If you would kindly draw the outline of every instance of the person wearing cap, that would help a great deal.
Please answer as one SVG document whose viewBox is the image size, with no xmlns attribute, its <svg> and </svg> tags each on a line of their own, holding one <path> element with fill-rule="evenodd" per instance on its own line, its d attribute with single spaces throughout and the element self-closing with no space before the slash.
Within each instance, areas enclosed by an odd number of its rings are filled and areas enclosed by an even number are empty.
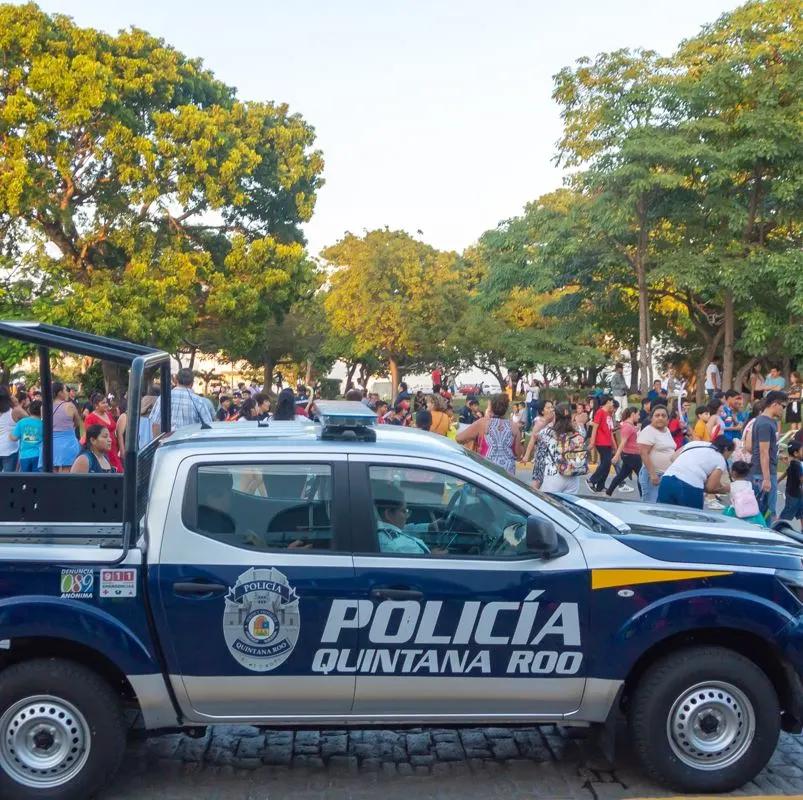
<svg viewBox="0 0 803 800">
<path fill-rule="evenodd" d="M 378 519 L 377 532 L 379 547 L 381 552 L 427 555 L 433 552 L 440 555 L 446 551 L 433 551 L 416 533 L 435 532 L 440 529 L 441 522 L 411 524 L 407 522 L 409 514 L 405 497 L 402 490 L 391 484 L 380 486 L 374 497 L 374 502 Z"/>
<path fill-rule="evenodd" d="M 700 442 L 691 442 L 674 453 L 671 464 L 666 470 L 660 480 L 657 499 L 659 503 L 703 509 L 706 492 L 715 494 L 729 492 L 729 487 L 722 484 L 722 477 L 728 475 L 727 459 L 733 454 L 734 444 L 726 435 L 720 435 L 712 443 Z"/>
<path fill-rule="evenodd" d="M 787 396 L 783 391 L 772 390 L 765 394 L 763 411 L 755 420 L 751 433 L 751 479 L 759 504 L 761 514 L 769 515 L 768 520 L 771 524 L 775 520 L 777 509 L 778 481 L 777 477 L 778 457 L 778 425 L 787 402 Z"/>
</svg>

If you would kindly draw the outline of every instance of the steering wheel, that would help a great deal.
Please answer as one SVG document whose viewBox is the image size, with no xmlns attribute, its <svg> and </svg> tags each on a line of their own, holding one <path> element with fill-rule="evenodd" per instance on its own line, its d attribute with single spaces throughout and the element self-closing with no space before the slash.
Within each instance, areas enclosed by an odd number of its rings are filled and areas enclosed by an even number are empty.
<svg viewBox="0 0 803 800">
<path fill-rule="evenodd" d="M 451 497 L 447 506 L 445 518 L 445 526 L 442 533 L 449 534 L 454 533 L 455 522 L 459 513 L 462 511 L 466 504 L 468 488 L 465 484 Z"/>
</svg>

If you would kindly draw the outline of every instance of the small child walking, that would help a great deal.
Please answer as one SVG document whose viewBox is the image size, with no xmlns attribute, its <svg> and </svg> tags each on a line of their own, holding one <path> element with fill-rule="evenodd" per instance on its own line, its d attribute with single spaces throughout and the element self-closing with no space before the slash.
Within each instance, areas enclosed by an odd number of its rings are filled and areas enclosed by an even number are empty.
<svg viewBox="0 0 803 800">
<path fill-rule="evenodd" d="M 29 415 L 19 420 L 9 435 L 12 441 L 19 441 L 19 472 L 36 472 L 40 471 L 38 466 L 41 446 L 43 439 L 43 423 L 41 417 L 42 401 L 33 399 L 29 407 Z"/>
<path fill-rule="evenodd" d="M 732 465 L 731 470 L 732 480 L 730 485 L 729 506 L 724 510 L 723 515 L 737 518 L 763 526 L 768 526 L 765 518 L 760 512 L 757 500 L 753 490 L 751 481 L 749 480 L 750 464 L 744 461 L 735 461 Z"/>
<path fill-rule="evenodd" d="M 803 467 L 800 462 L 803 455 L 803 442 L 796 439 L 788 445 L 788 452 L 790 460 L 786 473 L 785 505 L 778 519 L 790 521 L 796 519 L 803 523 L 803 496 L 801 492 L 801 480 L 803 473 Z"/>
</svg>

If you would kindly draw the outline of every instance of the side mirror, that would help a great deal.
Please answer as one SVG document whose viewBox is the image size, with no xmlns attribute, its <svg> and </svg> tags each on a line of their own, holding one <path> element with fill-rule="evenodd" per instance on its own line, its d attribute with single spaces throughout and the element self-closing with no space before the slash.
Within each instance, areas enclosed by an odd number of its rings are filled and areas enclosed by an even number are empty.
<svg viewBox="0 0 803 800">
<path fill-rule="evenodd" d="M 567 552 L 566 545 L 559 536 L 552 521 L 531 515 L 527 520 L 525 542 L 527 551 L 539 557 L 547 559 L 556 557 Z"/>
</svg>

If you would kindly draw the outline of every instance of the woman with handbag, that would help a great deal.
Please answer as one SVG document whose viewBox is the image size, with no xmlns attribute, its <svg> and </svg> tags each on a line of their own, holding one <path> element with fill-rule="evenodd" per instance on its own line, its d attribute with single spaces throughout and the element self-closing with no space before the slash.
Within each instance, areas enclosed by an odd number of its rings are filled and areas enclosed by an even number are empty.
<svg viewBox="0 0 803 800">
<path fill-rule="evenodd" d="M 587 453 L 582 436 L 577 432 L 572 423 L 572 407 L 567 403 L 560 403 L 555 408 L 555 415 L 552 425 L 544 429 L 539 436 L 536 446 L 536 461 L 543 460 L 544 466 L 544 475 L 540 487 L 541 491 L 574 494 L 579 493 L 579 477 L 588 473 Z"/>
</svg>

